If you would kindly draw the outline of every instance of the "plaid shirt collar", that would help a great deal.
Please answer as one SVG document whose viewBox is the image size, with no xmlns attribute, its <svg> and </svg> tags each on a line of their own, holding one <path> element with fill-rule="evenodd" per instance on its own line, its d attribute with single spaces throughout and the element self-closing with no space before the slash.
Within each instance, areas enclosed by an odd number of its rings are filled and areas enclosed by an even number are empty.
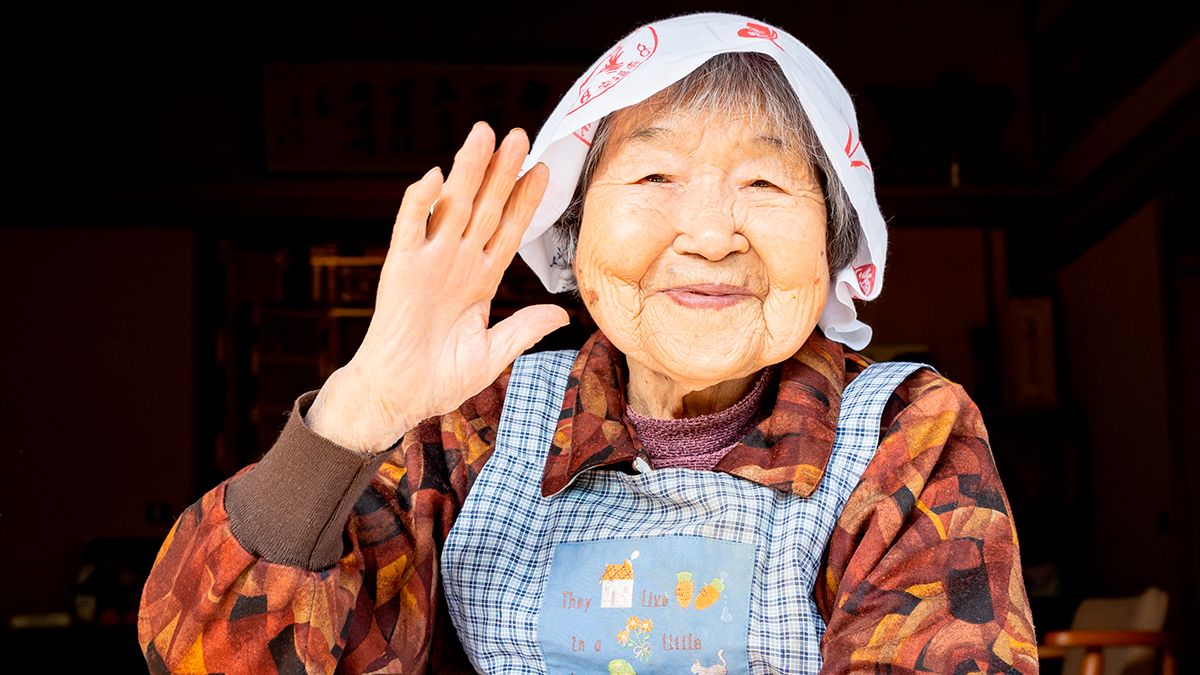
<svg viewBox="0 0 1200 675">
<path fill-rule="evenodd" d="M 847 358 L 856 372 L 869 363 L 858 354 L 844 351 L 841 344 L 827 338 L 816 328 L 798 352 L 778 366 L 778 392 L 771 412 L 728 452 L 714 468 L 790 494 L 808 497 L 818 485 L 830 456 L 835 435 L 842 392 L 847 380 Z M 599 330 L 580 349 L 571 372 L 553 442 L 543 471 L 542 494 L 547 497 L 566 489 L 582 472 L 598 467 L 615 465 L 646 457 L 631 425 L 625 419 L 625 358 Z"/>
</svg>

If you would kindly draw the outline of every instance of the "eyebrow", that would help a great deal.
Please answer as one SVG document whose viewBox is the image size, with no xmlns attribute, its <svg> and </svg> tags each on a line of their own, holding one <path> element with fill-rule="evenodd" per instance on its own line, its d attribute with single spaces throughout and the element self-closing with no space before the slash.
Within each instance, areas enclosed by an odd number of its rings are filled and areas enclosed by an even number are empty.
<svg viewBox="0 0 1200 675">
<path fill-rule="evenodd" d="M 648 126 L 639 128 L 630 133 L 623 141 L 627 143 L 632 142 L 645 143 L 653 145 L 668 141 L 670 136 L 674 135 L 671 130 L 663 127 Z M 756 142 L 768 144 L 774 149 L 781 151 L 785 149 L 786 144 L 782 138 L 773 135 L 761 134 L 755 137 Z"/>
<path fill-rule="evenodd" d="M 639 142 L 655 144 L 665 141 L 667 137 L 673 135 L 670 130 L 662 127 L 652 127 L 642 127 L 635 130 L 626 137 L 625 142 Z"/>
<path fill-rule="evenodd" d="M 781 150 L 785 148 L 786 144 L 783 139 L 777 136 L 767 135 L 758 135 L 755 140 L 759 142 L 765 142 Z"/>
</svg>

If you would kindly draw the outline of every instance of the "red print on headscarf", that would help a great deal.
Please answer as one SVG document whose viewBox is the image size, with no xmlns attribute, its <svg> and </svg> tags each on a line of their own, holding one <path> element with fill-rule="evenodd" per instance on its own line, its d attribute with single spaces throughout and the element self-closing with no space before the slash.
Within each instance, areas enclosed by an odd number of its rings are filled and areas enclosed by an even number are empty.
<svg viewBox="0 0 1200 675">
<path fill-rule="evenodd" d="M 860 149 L 860 141 L 854 141 L 853 136 L 853 130 L 848 124 L 848 137 L 846 142 L 845 151 L 847 157 L 851 159 L 850 165 L 852 168 L 860 166 L 872 170 L 870 166 L 865 162 L 853 159 L 853 155 Z"/>
<path fill-rule="evenodd" d="M 869 263 L 864 265 L 854 268 L 855 275 L 859 285 L 860 290 L 864 296 L 869 296 L 874 287 L 876 272 L 876 265 Z"/>
<path fill-rule="evenodd" d="M 587 138 L 593 123 L 589 122 L 589 123 L 580 128 L 572 134 L 585 145 L 591 148 L 592 142 Z"/>
<path fill-rule="evenodd" d="M 565 114 L 570 115 L 592 100 L 605 93 L 645 62 L 656 52 L 659 44 L 657 33 L 652 26 L 644 26 L 615 46 L 599 63 L 577 88 L 578 104 Z"/>
<path fill-rule="evenodd" d="M 741 29 L 737 33 L 738 36 L 746 38 L 754 38 L 765 39 L 769 41 L 782 51 L 784 50 L 776 41 L 778 37 L 778 32 L 767 26 L 755 23 L 747 22 L 746 27 Z"/>
</svg>

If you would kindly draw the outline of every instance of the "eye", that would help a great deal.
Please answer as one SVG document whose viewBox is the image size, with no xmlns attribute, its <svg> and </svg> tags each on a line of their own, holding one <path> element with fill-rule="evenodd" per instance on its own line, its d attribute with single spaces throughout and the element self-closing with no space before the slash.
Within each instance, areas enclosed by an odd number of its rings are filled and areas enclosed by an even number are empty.
<svg viewBox="0 0 1200 675">
<path fill-rule="evenodd" d="M 770 182 L 764 179 L 756 179 L 750 183 L 749 187 L 760 188 L 776 188 L 777 186 Z"/>
<path fill-rule="evenodd" d="M 666 183 L 670 182 L 666 176 L 662 174 L 654 173 L 656 174 L 650 174 L 642 178 L 639 182 L 660 183 Z"/>
</svg>

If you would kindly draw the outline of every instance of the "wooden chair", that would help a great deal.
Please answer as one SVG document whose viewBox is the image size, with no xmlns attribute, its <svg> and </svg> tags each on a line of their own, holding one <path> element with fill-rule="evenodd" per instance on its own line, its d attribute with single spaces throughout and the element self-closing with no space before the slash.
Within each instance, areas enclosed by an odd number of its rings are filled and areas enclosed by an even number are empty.
<svg viewBox="0 0 1200 675">
<path fill-rule="evenodd" d="M 1162 675 L 1176 675 L 1176 666 L 1171 635 L 1162 630 L 1166 620 L 1167 593 L 1155 587 L 1151 587 L 1138 596 L 1119 598 L 1093 598 L 1083 601 L 1075 612 L 1071 629 L 1048 632 L 1039 646 L 1039 660 L 1063 658 L 1063 675 L 1131 675 L 1135 673 L 1151 673 L 1156 662 Z"/>
</svg>

